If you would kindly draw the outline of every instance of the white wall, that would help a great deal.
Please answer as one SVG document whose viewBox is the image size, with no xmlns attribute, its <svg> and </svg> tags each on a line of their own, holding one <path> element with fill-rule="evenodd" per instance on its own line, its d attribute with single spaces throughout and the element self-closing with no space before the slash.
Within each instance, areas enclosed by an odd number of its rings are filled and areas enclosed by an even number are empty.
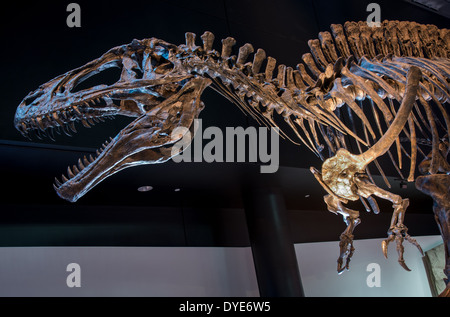
<svg viewBox="0 0 450 317">
<path fill-rule="evenodd" d="M 187 247 L 2 247 L 0 251 L 0 296 L 154 296 L 183 297 L 206 296 L 235 297 L 256 296 L 259 295 L 251 248 Z M 304 289 L 306 296 L 431 296 L 421 256 L 415 247 L 405 243 L 405 259 L 412 272 L 405 272 L 398 263 L 395 243 L 390 245 L 388 261 L 383 256 L 381 250 L 381 238 L 368 240 L 355 240 L 354 245 L 356 250 L 350 265 L 350 270 L 338 275 L 336 271 L 336 262 L 338 254 L 338 241 L 331 242 L 296 244 L 295 248 Z M 67 287 L 66 280 L 71 273 L 66 271 L 68 263 L 79 263 L 81 270 L 81 287 Z M 366 271 L 369 263 L 379 263 L 381 287 L 369 287 L 365 281 L 371 272 Z M 425 251 L 443 242 L 440 236 L 415 237 Z"/>
<path fill-rule="evenodd" d="M 373 296 L 386 297 L 394 297 L 398 296 L 415 297 L 431 296 L 431 293 L 421 255 L 417 249 L 406 241 L 404 243 L 405 249 L 404 256 L 406 263 L 412 272 L 405 271 L 397 262 L 396 242 L 389 244 L 388 259 L 384 258 L 381 248 L 381 239 L 370 239 L 368 240 L 358 240 L 354 241 L 355 252 L 350 263 L 350 270 L 338 275 L 336 270 L 339 251 L 338 241 L 331 242 L 296 244 L 295 248 L 305 295 L 317 297 L 323 296 L 334 297 L 342 296 L 357 297 L 369 297 Z M 380 275 L 381 287 L 369 287 L 366 280 L 373 271 L 367 271 L 367 266 L 371 263 L 377 263 L 380 267 Z M 414 237 L 425 251 L 443 242 L 441 236 L 425 236 L 421 237 Z"/>
<path fill-rule="evenodd" d="M 0 248 L 0 296 L 166 296 L 170 297 L 183 296 L 189 297 L 194 296 L 259 296 L 257 282 L 250 248 L 237 248 L 163 247 L 9 247 Z M 80 265 L 81 287 L 68 288 L 66 280 L 72 271 L 66 272 L 67 265 L 74 262 Z"/>
</svg>

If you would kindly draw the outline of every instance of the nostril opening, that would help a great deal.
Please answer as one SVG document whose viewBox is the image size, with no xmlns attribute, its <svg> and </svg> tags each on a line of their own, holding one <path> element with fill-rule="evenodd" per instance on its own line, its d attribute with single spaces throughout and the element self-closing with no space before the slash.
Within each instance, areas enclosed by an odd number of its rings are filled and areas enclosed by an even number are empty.
<svg viewBox="0 0 450 317">
<path fill-rule="evenodd" d="M 27 106 L 31 105 L 36 99 L 43 95 L 43 93 L 41 90 L 40 92 L 34 93 L 33 94 L 28 96 L 24 98 L 23 103 Z"/>
</svg>

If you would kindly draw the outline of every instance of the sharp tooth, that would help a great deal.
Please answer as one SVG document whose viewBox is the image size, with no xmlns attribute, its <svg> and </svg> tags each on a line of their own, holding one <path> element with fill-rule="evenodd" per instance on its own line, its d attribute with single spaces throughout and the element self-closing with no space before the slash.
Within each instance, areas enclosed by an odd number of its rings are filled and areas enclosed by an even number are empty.
<svg viewBox="0 0 450 317">
<path fill-rule="evenodd" d="M 41 117 L 39 115 L 36 119 L 37 125 L 43 132 L 45 129 L 45 125 L 44 125 Z"/>
<path fill-rule="evenodd" d="M 66 124 L 62 127 L 64 134 L 65 134 L 70 137 L 72 136 L 69 131 L 68 125 Z"/>
<path fill-rule="evenodd" d="M 76 165 L 72 165 L 74 166 L 72 168 L 75 173 L 76 176 L 80 171 Z"/>
<path fill-rule="evenodd" d="M 34 129 L 33 132 L 35 132 L 36 137 L 41 140 L 42 140 L 42 136 L 40 130 L 38 129 Z"/>
<path fill-rule="evenodd" d="M 32 127 L 35 128 L 37 127 L 37 124 L 34 118 L 31 118 L 30 121 Z"/>
<path fill-rule="evenodd" d="M 84 127 L 89 128 L 90 128 L 90 125 L 85 121 L 87 120 L 83 119 L 81 121 Z"/>
<path fill-rule="evenodd" d="M 106 122 L 105 121 L 102 117 L 97 117 L 96 119 L 102 122 Z"/>
<path fill-rule="evenodd" d="M 61 126 L 65 125 L 63 124 L 65 123 L 61 120 L 56 112 L 53 112 L 52 115 L 52 119 L 53 119 Z"/>
<path fill-rule="evenodd" d="M 45 121 L 49 122 L 46 124 L 51 127 L 53 127 L 57 125 L 53 118 L 52 118 L 51 114 L 48 114 L 42 117 L 43 121 L 47 120 Z"/>
<path fill-rule="evenodd" d="M 22 122 L 21 123 L 21 124 L 17 126 L 17 127 L 22 135 L 27 138 L 29 139 L 27 128 L 26 124 Z"/>
<path fill-rule="evenodd" d="M 91 118 L 94 122 L 95 123 L 99 123 L 100 121 L 95 117 L 91 117 Z"/>
<path fill-rule="evenodd" d="M 76 130 L 74 121 L 70 121 L 72 122 L 69 122 L 69 126 L 70 130 L 71 130 L 75 133 L 77 133 L 77 130 Z"/>
<path fill-rule="evenodd" d="M 93 122 L 92 118 L 88 118 L 86 119 L 88 123 L 92 126 L 95 125 L 94 120 Z"/>
<path fill-rule="evenodd" d="M 96 153 L 96 154 L 98 157 L 101 153 L 97 148 Z"/>
<path fill-rule="evenodd" d="M 68 116 L 67 112 L 65 110 L 61 110 L 60 115 L 62 118 L 62 119 L 67 121 L 69 117 Z"/>
<path fill-rule="evenodd" d="M 78 165 L 81 171 L 82 170 L 86 167 L 85 166 L 79 157 L 78 161 Z"/>
<path fill-rule="evenodd" d="M 70 168 L 70 166 L 67 167 L 68 176 L 71 178 L 73 178 L 75 176 Z"/>
<path fill-rule="evenodd" d="M 90 163 L 88 159 L 87 160 L 86 156 L 83 157 L 83 163 L 85 164 L 82 165 L 84 169 L 85 167 L 86 166 L 90 164 Z"/>
<path fill-rule="evenodd" d="M 78 108 L 78 106 L 73 106 L 72 108 L 75 112 L 77 115 L 82 116 L 82 114 Z"/>
<path fill-rule="evenodd" d="M 92 155 L 90 153 L 89 158 L 90 163 L 94 162 L 94 159 Z"/>
<path fill-rule="evenodd" d="M 68 181 L 67 177 L 63 174 L 62 175 L 62 179 L 64 183 Z"/>
<path fill-rule="evenodd" d="M 55 182 L 56 186 L 60 187 L 61 186 L 61 182 L 55 177 Z"/>
<path fill-rule="evenodd" d="M 54 133 L 53 128 L 50 128 L 49 130 L 48 137 L 53 141 L 55 141 L 55 137 Z"/>
<path fill-rule="evenodd" d="M 28 139 L 31 140 L 31 137 L 29 136 L 27 131 L 24 132 L 20 131 L 23 136 Z"/>
<path fill-rule="evenodd" d="M 22 131 L 25 132 L 27 131 L 27 125 L 23 122 L 21 122 L 20 126 Z"/>
</svg>

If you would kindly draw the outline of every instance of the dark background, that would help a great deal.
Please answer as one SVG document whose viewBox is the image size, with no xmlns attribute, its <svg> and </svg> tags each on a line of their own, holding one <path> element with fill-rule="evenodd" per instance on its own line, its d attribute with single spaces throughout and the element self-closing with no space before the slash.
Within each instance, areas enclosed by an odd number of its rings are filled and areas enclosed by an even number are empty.
<svg viewBox="0 0 450 317">
<path fill-rule="evenodd" d="M 68 0 L 55 3 L 13 1 L 2 3 L 0 28 L 1 48 L 0 169 L 2 184 L 0 200 L 0 246 L 51 245 L 129 245 L 164 246 L 248 246 L 249 242 L 243 207 L 243 188 L 269 186 L 281 191 L 288 209 L 293 243 L 336 240 L 345 227 L 342 219 L 328 212 L 322 198 L 325 193 L 308 170 L 310 166 L 320 167 L 320 160 L 305 147 L 280 140 L 280 170 L 273 174 L 259 174 L 259 165 L 248 163 L 193 163 L 149 165 L 125 170 L 105 180 L 74 204 L 64 201 L 57 196 L 52 187 L 54 177 L 66 172 L 67 165 L 75 164 L 79 157 L 94 152 L 108 137 L 116 135 L 129 119 L 116 119 L 88 129 L 77 126 L 79 133 L 72 137 L 58 136 L 55 142 L 24 139 L 13 127 L 15 108 L 29 92 L 50 79 L 93 60 L 111 48 L 138 39 L 156 37 L 177 45 L 184 42 L 184 32 L 194 32 L 199 36 L 207 30 L 216 34 L 215 48 L 220 50 L 220 39 L 231 36 L 237 40 L 236 50 L 247 42 L 276 58 L 279 63 L 294 66 L 301 61 L 301 55 L 309 51 L 306 41 L 317 37 L 318 32 L 329 30 L 329 25 L 367 19 L 366 6 L 373 1 L 327 1 L 249 0 L 149 1 L 76 1 L 81 7 L 81 28 L 69 28 L 66 24 Z M 388 170 L 393 192 L 412 199 L 405 221 L 411 235 L 439 234 L 432 212 L 432 200 L 414 189 L 414 183 L 402 190 L 399 180 Z M 254 125 L 238 109 L 212 90 L 206 90 L 202 99 L 207 106 L 200 116 L 203 120 L 203 127 L 216 126 L 221 128 Z M 449 19 L 404 1 L 376 1 L 381 7 L 381 20 L 405 20 L 434 24 L 441 28 L 449 28 Z M 378 200 L 382 211 L 379 215 L 367 214 L 359 202 L 353 205 L 361 211 L 362 224 L 355 230 L 355 239 L 385 237 L 393 207 L 389 203 Z M 137 187 L 150 184 L 155 189 L 145 193 L 138 192 Z M 385 188 L 379 176 L 376 183 Z"/>
</svg>

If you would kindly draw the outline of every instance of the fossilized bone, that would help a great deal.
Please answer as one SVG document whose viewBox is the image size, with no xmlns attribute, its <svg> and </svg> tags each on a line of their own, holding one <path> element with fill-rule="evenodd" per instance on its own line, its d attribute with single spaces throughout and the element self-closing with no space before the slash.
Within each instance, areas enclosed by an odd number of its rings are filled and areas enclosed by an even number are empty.
<svg viewBox="0 0 450 317">
<path fill-rule="evenodd" d="M 32 131 L 39 137 L 54 129 L 70 134 L 76 131 L 73 123 L 80 121 L 87 128 L 107 116 L 123 115 L 137 118 L 92 157 L 81 159 L 53 186 L 60 197 L 74 202 L 105 178 L 127 167 L 164 162 L 172 157 L 171 148 L 184 135 L 171 133 L 175 128 L 184 127 L 190 130 L 204 105 L 199 99 L 205 87 L 211 87 L 263 125 L 279 128 L 282 136 L 295 143 L 294 137 L 324 161 L 321 172 L 311 167 L 314 175 L 328 193 L 324 199 L 330 211 L 342 215 L 348 226 L 341 236 L 338 272 L 347 268 L 353 251 L 353 229 L 360 221 L 358 212 L 342 206 L 349 200 L 361 200 L 369 211 L 380 212 L 373 195 L 393 202 L 394 211 L 387 239 L 383 243 L 383 252 L 387 257 L 387 245 L 396 239 L 400 264 L 405 268 L 402 243 L 405 239 L 420 247 L 408 234 L 403 222 L 408 200 L 375 186 L 367 166 L 372 162 L 389 185 L 377 158 L 386 153 L 402 179 L 414 182 L 417 158 L 420 154 L 429 162 L 421 166 L 424 173 L 436 174 L 445 167 L 448 153 L 439 152 L 439 143 L 449 130 L 450 120 L 444 105 L 449 102 L 449 60 L 450 30 L 412 22 L 384 21 L 380 27 L 368 27 L 366 22 L 347 22 L 343 25 L 331 25 L 332 32 L 321 32 L 318 39 L 307 41 L 312 52 L 302 55 L 303 62 L 293 68 L 278 64 L 261 49 L 256 50 L 248 43 L 239 48 L 237 56 L 232 53 L 236 40 L 230 37 L 223 39 L 220 53 L 213 48 L 214 34 L 206 31 L 201 37 L 203 45 L 197 46 L 194 33 L 186 33 L 186 43 L 177 46 L 155 38 L 136 40 L 129 44 L 113 48 L 98 59 L 49 81 L 24 98 L 16 111 L 15 126 L 27 138 Z M 121 67 L 121 76 L 116 83 L 75 91 L 82 81 L 110 67 Z M 408 177 L 401 171 L 404 159 L 410 160 Z M 425 152 L 423 144 L 431 144 L 431 154 Z M 410 152 L 402 145 L 401 139 L 410 143 Z M 276 122 L 275 111 L 285 123 Z M 395 143 L 395 153 L 390 149 Z M 247 60 L 253 53 L 253 61 Z"/>
</svg>

